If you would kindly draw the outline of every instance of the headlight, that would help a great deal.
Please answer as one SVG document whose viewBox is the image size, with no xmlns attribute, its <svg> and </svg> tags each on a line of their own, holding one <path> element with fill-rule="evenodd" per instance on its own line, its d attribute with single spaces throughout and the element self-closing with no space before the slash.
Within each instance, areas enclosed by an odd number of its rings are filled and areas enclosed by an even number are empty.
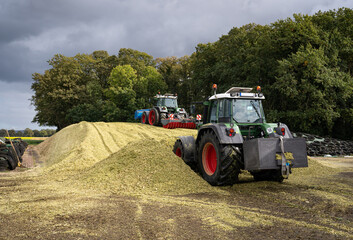
<svg viewBox="0 0 353 240">
<path fill-rule="evenodd" d="M 273 131 L 273 129 L 271 128 L 267 128 L 268 135 L 269 133 L 270 135 Z"/>
</svg>

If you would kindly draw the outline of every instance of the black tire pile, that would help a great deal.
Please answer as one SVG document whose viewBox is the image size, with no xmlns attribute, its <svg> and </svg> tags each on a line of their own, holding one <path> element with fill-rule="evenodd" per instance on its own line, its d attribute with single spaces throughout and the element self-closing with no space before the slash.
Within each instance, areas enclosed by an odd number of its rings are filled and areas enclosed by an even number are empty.
<svg viewBox="0 0 353 240">
<path fill-rule="evenodd" d="M 22 157 L 28 145 L 28 143 L 23 141 L 20 139 L 14 139 L 12 141 L 14 148 L 11 145 L 10 141 L 6 139 L 5 143 L 0 143 L 0 171 L 9 170 L 13 170 L 18 166 L 18 162 L 19 160 L 22 164 Z M 17 153 L 18 159 L 16 156 Z"/>
<path fill-rule="evenodd" d="M 307 147 L 307 154 L 310 156 L 325 156 L 323 155 L 340 156 L 353 155 L 353 141 L 340 140 L 329 137 L 322 137 L 315 135 L 304 133 L 294 133 L 293 136 L 296 137 L 302 137 L 306 139 Z"/>
</svg>

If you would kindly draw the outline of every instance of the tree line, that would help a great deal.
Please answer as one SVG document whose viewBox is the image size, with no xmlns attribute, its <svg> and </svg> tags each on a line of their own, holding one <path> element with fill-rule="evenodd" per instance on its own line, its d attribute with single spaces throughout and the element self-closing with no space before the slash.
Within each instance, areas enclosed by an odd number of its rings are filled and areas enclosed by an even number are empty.
<svg viewBox="0 0 353 240">
<path fill-rule="evenodd" d="M 33 121 L 41 125 L 56 126 L 59 130 L 68 125 L 82 121 L 132 121 L 134 110 L 153 106 L 150 100 L 157 92 L 178 93 L 179 104 L 187 108 L 191 102 L 206 99 L 211 93 L 212 83 L 218 83 L 220 93 L 234 86 L 255 87 L 260 84 L 266 97 L 264 104 L 268 122 L 285 122 L 292 130 L 353 140 L 353 9 L 343 8 L 311 15 L 294 14 L 292 18 L 283 19 L 267 25 L 249 24 L 231 29 L 228 34 L 221 36 L 217 42 L 196 45 L 196 50 L 191 56 L 158 58 L 136 50 L 122 48 L 117 55 L 110 56 L 106 51 L 96 51 L 91 54 L 78 54 L 72 58 L 57 54 L 49 62 L 50 68 L 42 74 L 37 73 L 33 74 L 33 85 L 34 95 L 31 100 L 37 112 Z"/>
<path fill-rule="evenodd" d="M 17 131 L 13 129 L 8 130 L 10 137 L 49 137 L 53 135 L 56 131 L 57 130 L 51 129 L 45 129 L 37 130 L 33 130 L 29 128 L 24 129 L 26 130 L 20 131 L 22 130 L 17 130 Z M 8 137 L 6 130 L 7 129 L 0 129 L 0 137 Z"/>
</svg>

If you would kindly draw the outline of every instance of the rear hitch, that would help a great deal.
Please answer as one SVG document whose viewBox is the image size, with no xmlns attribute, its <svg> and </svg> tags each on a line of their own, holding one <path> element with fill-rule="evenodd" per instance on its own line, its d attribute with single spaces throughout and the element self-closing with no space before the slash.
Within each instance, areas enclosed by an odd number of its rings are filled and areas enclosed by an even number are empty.
<svg viewBox="0 0 353 240">
<path fill-rule="evenodd" d="M 285 156 L 283 140 L 283 136 L 279 136 L 280 141 L 281 153 L 281 174 L 283 178 L 288 179 L 289 175 L 291 172 L 290 166 L 290 162 L 288 162 Z"/>
</svg>

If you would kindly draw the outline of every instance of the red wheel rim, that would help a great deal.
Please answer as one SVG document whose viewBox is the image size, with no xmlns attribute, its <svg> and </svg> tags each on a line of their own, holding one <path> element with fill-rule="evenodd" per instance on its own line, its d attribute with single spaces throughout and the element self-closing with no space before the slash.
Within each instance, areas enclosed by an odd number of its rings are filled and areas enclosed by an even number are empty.
<svg viewBox="0 0 353 240">
<path fill-rule="evenodd" d="M 179 157 L 181 157 L 181 153 L 182 153 L 180 148 L 177 148 L 175 152 L 175 154 Z"/>
<path fill-rule="evenodd" d="M 142 123 L 145 123 L 146 121 L 146 117 L 144 113 L 142 116 Z"/>
<path fill-rule="evenodd" d="M 212 175 L 215 173 L 217 166 L 217 154 L 215 149 L 212 143 L 209 142 L 204 145 L 204 146 L 202 154 L 202 161 L 203 167 L 207 175 L 211 176 Z"/>
<path fill-rule="evenodd" d="M 155 114 L 154 110 L 151 110 L 149 114 L 149 124 L 152 125 L 154 124 L 155 120 Z"/>
</svg>

